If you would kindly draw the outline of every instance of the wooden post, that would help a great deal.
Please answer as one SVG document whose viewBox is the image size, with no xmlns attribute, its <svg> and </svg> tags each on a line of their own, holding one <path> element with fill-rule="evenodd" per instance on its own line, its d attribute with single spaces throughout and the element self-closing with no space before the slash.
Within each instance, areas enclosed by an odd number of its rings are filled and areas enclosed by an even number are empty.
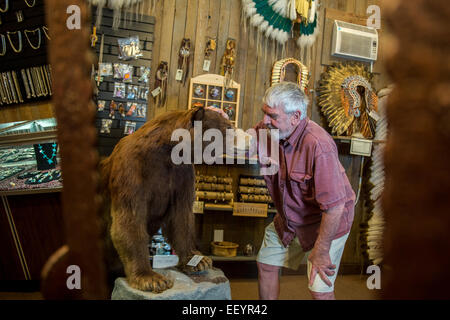
<svg viewBox="0 0 450 320">
<path fill-rule="evenodd" d="M 52 255 L 43 269 L 42 293 L 46 299 L 107 299 L 106 278 L 103 257 L 100 221 L 98 214 L 100 203 L 98 192 L 98 154 L 96 148 L 97 133 L 94 124 L 96 108 L 92 100 L 92 84 L 90 74 L 94 59 L 89 47 L 90 19 L 87 2 L 82 0 L 46 0 L 46 18 L 50 33 L 49 57 L 52 68 L 53 88 L 53 95 L 52 99 L 58 124 L 58 141 L 60 148 L 62 174 L 64 187 L 62 195 L 63 211 L 66 239 L 66 245 Z M 70 289 L 66 282 L 77 283 L 68 279 L 80 270 L 81 289 Z M 79 14 L 80 29 L 69 30 L 67 22 L 72 17 L 76 20 Z"/>
<path fill-rule="evenodd" d="M 396 86 L 389 97 L 387 112 L 390 132 L 386 146 L 385 161 L 385 171 L 386 177 L 383 204 L 386 220 L 384 269 L 381 275 L 384 298 L 391 299 L 450 299 L 448 270 L 450 269 L 450 235 L 449 230 L 450 222 L 448 189 L 450 190 L 449 160 L 450 152 L 450 74 L 448 32 L 450 25 L 450 13 L 447 0 L 439 0 L 431 2 L 420 0 L 404 0 L 386 3 L 385 12 L 389 11 L 388 19 L 394 38 L 384 44 L 388 58 L 386 66 Z"/>
</svg>

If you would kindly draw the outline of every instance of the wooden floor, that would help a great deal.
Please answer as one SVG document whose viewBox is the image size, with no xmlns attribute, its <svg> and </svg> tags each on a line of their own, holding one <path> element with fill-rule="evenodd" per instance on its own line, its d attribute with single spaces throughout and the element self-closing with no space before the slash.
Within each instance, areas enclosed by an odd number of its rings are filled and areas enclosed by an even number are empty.
<svg viewBox="0 0 450 320">
<path fill-rule="evenodd" d="M 367 289 L 366 284 L 367 277 L 358 275 L 339 275 L 336 280 L 335 289 L 336 298 L 340 300 L 373 300 L 380 299 L 378 290 L 371 290 Z M 311 299 L 307 287 L 307 280 L 306 276 L 291 275 L 281 276 L 280 299 L 287 300 L 307 300 Z M 232 300 L 258 300 L 258 288 L 257 279 L 230 279 Z M 23 293 L 19 292 L 0 292 L 0 300 L 39 300 L 43 297 L 40 292 Z"/>
<path fill-rule="evenodd" d="M 369 290 L 366 285 L 367 276 L 353 275 L 338 275 L 335 285 L 335 295 L 337 300 L 376 300 L 380 299 L 378 290 Z M 307 276 L 291 275 L 281 276 L 280 289 L 280 299 L 285 300 L 310 300 L 311 298 L 307 286 Z M 234 300 L 254 300 L 258 299 L 258 288 L 257 279 L 234 279 L 230 281 L 232 298 Z"/>
</svg>

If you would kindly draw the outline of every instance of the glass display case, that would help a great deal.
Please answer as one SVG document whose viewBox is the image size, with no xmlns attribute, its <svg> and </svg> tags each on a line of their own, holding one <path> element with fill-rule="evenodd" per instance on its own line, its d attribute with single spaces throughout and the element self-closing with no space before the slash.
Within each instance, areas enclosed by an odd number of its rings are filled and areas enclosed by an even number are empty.
<svg viewBox="0 0 450 320">
<path fill-rule="evenodd" d="M 48 192 L 56 192 L 62 190 L 62 180 L 61 176 L 59 150 L 57 142 L 56 125 L 56 119 L 46 119 L 0 124 L 0 195 L 9 195 Z"/>
</svg>

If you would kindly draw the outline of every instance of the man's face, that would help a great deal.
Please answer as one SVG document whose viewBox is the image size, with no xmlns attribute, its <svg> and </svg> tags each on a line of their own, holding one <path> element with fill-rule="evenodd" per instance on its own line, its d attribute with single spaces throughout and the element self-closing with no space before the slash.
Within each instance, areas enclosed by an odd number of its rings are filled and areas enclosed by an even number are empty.
<svg viewBox="0 0 450 320">
<path fill-rule="evenodd" d="M 289 137 L 296 127 L 300 121 L 301 112 L 297 111 L 289 114 L 285 113 L 282 107 L 278 108 L 272 108 L 264 103 L 262 110 L 264 114 L 263 123 L 270 129 L 279 129 L 279 139 L 285 139 Z"/>
</svg>

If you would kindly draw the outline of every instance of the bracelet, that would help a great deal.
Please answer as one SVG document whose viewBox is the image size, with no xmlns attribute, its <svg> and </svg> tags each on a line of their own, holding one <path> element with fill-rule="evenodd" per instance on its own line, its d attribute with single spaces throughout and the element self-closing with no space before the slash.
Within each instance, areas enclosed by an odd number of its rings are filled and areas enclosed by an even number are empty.
<svg viewBox="0 0 450 320">
<path fill-rule="evenodd" d="M 6 104 L 6 100 L 5 93 L 4 93 L 2 81 L 0 81 L 0 101 L 2 106 L 5 102 Z"/>
<path fill-rule="evenodd" d="M 1 73 L 1 81 L 5 91 L 5 95 L 7 104 L 11 104 L 12 103 L 10 93 L 8 89 L 6 74 L 5 73 Z"/>
<path fill-rule="evenodd" d="M 41 95 L 38 84 L 36 80 L 35 71 L 34 73 L 34 68 L 32 68 L 34 67 L 30 68 L 30 71 L 35 92 L 36 92 L 36 97 L 41 97 Z"/>
<path fill-rule="evenodd" d="M 22 69 L 21 72 L 22 79 L 24 84 L 27 97 L 27 99 L 30 99 L 31 97 L 30 89 L 28 84 L 28 80 L 24 69 Z"/>
<path fill-rule="evenodd" d="M 1 51 L 0 56 L 4 56 L 6 53 L 6 39 L 5 35 L 1 34 L 0 34 L 2 46 L 2 53 Z"/>
<path fill-rule="evenodd" d="M 37 72 L 35 67 L 32 68 L 32 69 L 34 76 L 35 81 L 37 89 L 39 93 L 39 97 L 43 96 L 43 88 L 42 90 L 41 84 L 38 78 Z"/>
<path fill-rule="evenodd" d="M 26 73 L 30 88 L 31 94 L 31 95 L 33 98 L 36 97 L 36 96 L 33 84 L 32 79 L 30 72 L 31 71 L 27 68 L 25 71 Z"/>
<path fill-rule="evenodd" d="M 40 66 L 37 68 L 39 76 L 41 80 L 43 87 L 45 90 L 45 96 L 47 96 L 49 94 L 48 89 L 47 83 L 46 83 L 42 69 L 42 66 Z"/>
<path fill-rule="evenodd" d="M 41 66 L 41 71 L 43 74 L 44 79 L 47 85 L 49 91 L 49 95 L 52 95 L 52 90 L 48 77 L 48 75 L 46 71 L 45 66 Z"/>
<path fill-rule="evenodd" d="M 17 94 L 19 102 L 22 103 L 24 102 L 21 91 L 19 83 L 17 77 L 17 75 L 15 71 L 11 71 L 11 73 L 15 87 Z"/>
<path fill-rule="evenodd" d="M 13 98 L 14 103 L 18 103 L 17 95 L 15 89 L 11 74 L 9 71 L 7 73 L 6 71 L 8 82 L 9 83 Z"/>
</svg>

